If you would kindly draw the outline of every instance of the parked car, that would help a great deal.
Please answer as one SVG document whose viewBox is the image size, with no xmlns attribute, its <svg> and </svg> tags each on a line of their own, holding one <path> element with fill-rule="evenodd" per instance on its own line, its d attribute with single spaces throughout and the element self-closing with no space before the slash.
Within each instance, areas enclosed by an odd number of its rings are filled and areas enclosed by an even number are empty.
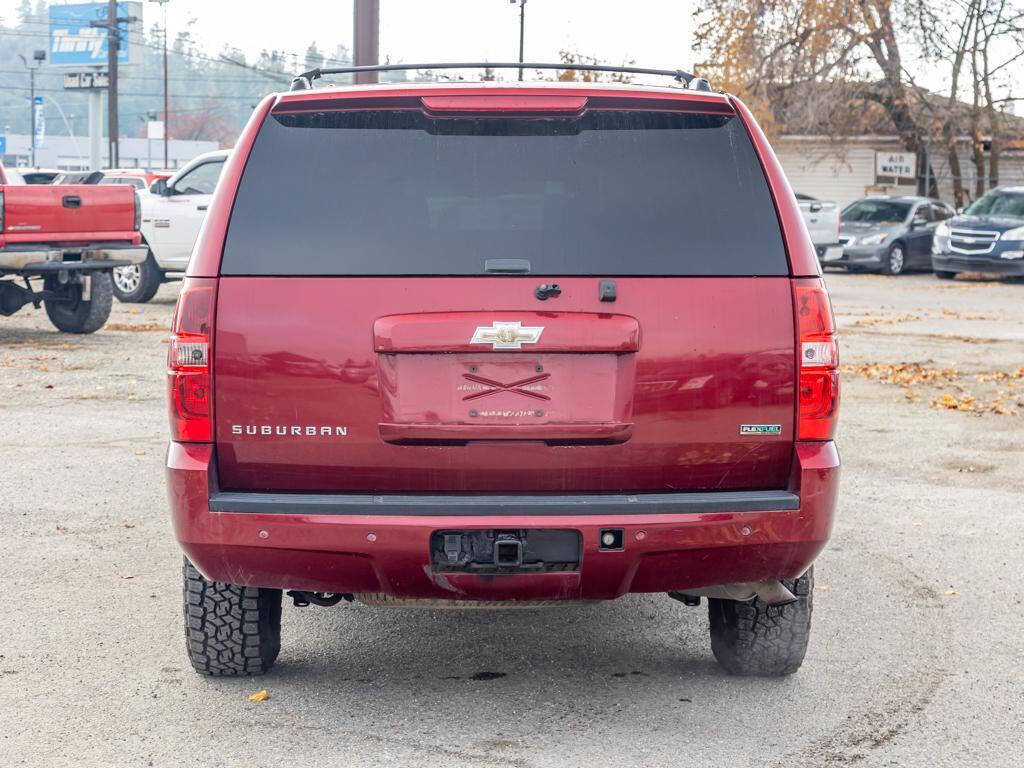
<svg viewBox="0 0 1024 768">
<path fill-rule="evenodd" d="M 825 201 L 800 193 L 796 193 L 796 198 L 813 244 L 814 244 L 819 260 L 823 260 L 830 256 L 836 258 L 841 256 L 843 247 L 839 241 L 840 219 L 838 204 L 830 201 Z"/>
<path fill-rule="evenodd" d="M 158 179 L 168 179 L 173 175 L 173 171 L 166 171 L 139 169 L 109 169 L 103 171 L 103 177 L 99 184 L 127 184 L 141 191 L 148 193 L 151 186 Z"/>
<path fill-rule="evenodd" d="M 851 271 L 873 271 L 896 275 L 912 269 L 931 269 L 931 254 L 932 240 L 937 224 L 955 215 L 953 209 L 945 204 L 925 197 L 909 196 L 872 196 L 856 201 L 842 211 L 840 234 L 843 252 L 839 258 L 829 257 L 822 260 L 823 266 L 844 267 Z"/>
<path fill-rule="evenodd" d="M 99 170 L 91 171 L 71 171 L 61 172 L 49 183 L 57 185 L 63 185 L 86 184 L 88 185 L 99 184 L 103 177 L 103 172 Z"/>
<path fill-rule="evenodd" d="M 691 606 L 708 599 L 712 651 L 733 674 L 786 675 L 800 667 L 809 641 L 814 561 L 830 536 L 838 491 L 839 460 L 833 440 L 840 392 L 835 324 L 819 265 L 783 170 L 750 112 L 737 98 L 705 88 L 566 83 L 428 83 L 309 89 L 299 77 L 296 91 L 268 96 L 256 109 L 224 167 L 180 291 L 168 353 L 171 443 L 165 460 L 173 529 L 186 555 L 183 574 L 187 651 L 194 669 L 205 675 L 260 674 L 270 669 L 280 649 L 282 593 L 302 607 L 355 599 L 377 606 L 512 605 L 614 599 L 626 593 L 665 593 Z"/>
<path fill-rule="evenodd" d="M 92 333 L 104 325 L 110 313 L 112 297 L 111 269 L 141 261 L 147 253 L 140 245 L 138 200 L 135 191 L 128 187 L 5 184 L 0 187 L 0 314 L 10 316 L 26 305 L 43 306 L 51 322 L 61 331 L 76 333 Z M 0 166 L 0 181 L 8 177 Z"/>
<path fill-rule="evenodd" d="M 978 272 L 1017 276 L 1024 276 L 1024 187 L 1002 187 L 990 191 L 970 205 L 964 212 L 940 224 L 936 230 L 932 251 L 932 264 L 936 276 L 941 279 L 952 279 L 959 272 Z"/>
<path fill-rule="evenodd" d="M 50 184 L 54 183 L 55 179 L 64 173 L 57 169 L 53 169 L 30 167 L 26 167 L 18 169 L 19 173 L 24 180 L 26 184 Z"/>
<path fill-rule="evenodd" d="M 208 208 L 219 177 L 230 150 L 221 150 L 200 155 L 165 181 L 157 177 L 151 184 L 152 194 L 142 195 L 142 237 L 150 252 L 143 263 L 120 268 L 114 271 L 114 294 L 122 302 L 147 303 L 156 293 L 162 283 L 172 279 L 178 279 L 187 266 L 192 249 Z"/>
</svg>

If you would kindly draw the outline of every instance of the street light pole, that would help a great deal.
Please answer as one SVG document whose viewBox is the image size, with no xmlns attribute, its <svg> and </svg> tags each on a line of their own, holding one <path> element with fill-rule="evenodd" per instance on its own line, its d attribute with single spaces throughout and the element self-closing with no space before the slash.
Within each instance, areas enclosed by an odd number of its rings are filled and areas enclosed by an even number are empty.
<svg viewBox="0 0 1024 768">
<path fill-rule="evenodd" d="M 31 146 L 31 159 L 30 166 L 36 168 L 36 123 L 37 119 L 36 114 L 35 96 L 34 87 L 34 79 L 35 67 L 29 67 L 30 79 L 30 124 Z"/>
<path fill-rule="evenodd" d="M 30 119 L 29 124 L 31 153 L 30 154 L 30 167 L 36 167 L 36 107 L 34 85 L 34 75 L 36 70 L 45 59 L 46 54 L 45 50 L 38 49 L 33 52 L 33 61 L 36 62 L 35 66 L 31 66 L 23 54 L 17 54 L 29 71 L 30 77 Z"/>
<path fill-rule="evenodd" d="M 525 16 L 525 6 L 526 0 L 519 0 L 520 8 L 520 25 L 519 48 L 519 63 L 524 63 L 524 38 Z M 523 81 L 523 70 L 521 67 L 518 71 L 518 80 Z"/>
<path fill-rule="evenodd" d="M 159 4 L 163 10 L 163 123 L 164 168 L 169 168 L 169 158 L 168 145 L 169 136 L 168 85 L 168 62 L 167 41 L 168 37 L 167 18 L 167 5 L 168 0 L 150 0 Z"/>
</svg>

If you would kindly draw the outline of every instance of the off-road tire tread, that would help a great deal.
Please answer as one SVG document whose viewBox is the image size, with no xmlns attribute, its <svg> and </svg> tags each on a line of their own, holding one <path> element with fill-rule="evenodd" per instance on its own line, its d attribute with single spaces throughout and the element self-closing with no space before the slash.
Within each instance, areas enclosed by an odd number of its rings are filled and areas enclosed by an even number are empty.
<svg viewBox="0 0 1024 768">
<path fill-rule="evenodd" d="M 186 558 L 183 565 L 183 610 L 187 653 L 195 672 L 210 676 L 249 676 L 265 674 L 273 665 L 280 649 L 281 590 L 238 586 L 206 580 Z"/>
<path fill-rule="evenodd" d="M 783 580 L 783 584 L 797 596 L 797 603 L 773 608 L 757 598 L 749 602 L 714 599 L 708 600 L 712 650 L 719 664 L 730 674 L 741 676 L 785 676 L 795 673 L 802 664 L 808 645 L 812 609 L 813 567 L 796 580 Z"/>
<path fill-rule="evenodd" d="M 113 281 L 109 272 L 97 271 L 91 274 L 90 302 L 80 302 L 74 310 L 68 310 L 66 304 L 60 302 L 44 301 L 45 310 L 52 324 L 59 330 L 63 332 L 83 334 L 93 333 L 103 327 L 110 315 L 113 298 Z M 53 289 L 55 282 L 53 278 L 47 278 L 44 282 L 44 288 Z"/>
</svg>

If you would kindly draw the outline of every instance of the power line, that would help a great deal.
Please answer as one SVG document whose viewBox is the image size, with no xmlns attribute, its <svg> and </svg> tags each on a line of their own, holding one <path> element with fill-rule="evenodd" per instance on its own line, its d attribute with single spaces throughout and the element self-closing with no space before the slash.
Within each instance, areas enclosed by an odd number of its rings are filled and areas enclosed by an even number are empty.
<svg viewBox="0 0 1024 768">
<path fill-rule="evenodd" d="M 256 99 L 263 96 L 225 95 L 194 93 L 183 93 L 181 94 L 168 94 L 174 98 L 190 99 L 188 98 L 223 100 L 243 100 L 251 102 Z M 121 96 L 150 97 L 156 97 L 160 95 L 158 92 L 127 92 L 121 91 Z M 38 88 L 37 86 L 36 91 L 54 93 L 68 93 L 64 88 Z M 25 88 L 16 86 L 8 86 L 0 85 L 0 90 L 9 91 L 25 91 Z"/>
</svg>

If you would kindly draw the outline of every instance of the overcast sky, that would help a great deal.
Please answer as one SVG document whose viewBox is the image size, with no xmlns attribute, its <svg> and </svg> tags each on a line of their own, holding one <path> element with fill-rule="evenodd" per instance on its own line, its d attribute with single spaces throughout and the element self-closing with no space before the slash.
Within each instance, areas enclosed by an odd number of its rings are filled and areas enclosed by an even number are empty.
<svg viewBox="0 0 1024 768">
<path fill-rule="evenodd" d="M 632 58 L 637 64 L 661 68 L 692 68 L 693 58 L 690 49 L 691 3 L 685 0 L 646 0 L 630 3 L 607 0 L 527 0 L 526 9 L 525 59 L 557 62 L 559 49 L 567 49 L 617 64 Z M 193 33 L 206 50 L 217 52 L 227 44 L 241 48 L 251 61 L 263 49 L 277 49 L 302 55 L 313 40 L 323 52 L 331 54 L 339 43 L 352 47 L 353 4 L 351 0 L 308 0 L 281 2 L 270 0 L 168 0 L 167 9 L 171 38 L 193 18 Z M 520 10 L 508 0 L 381 0 L 380 56 L 407 63 L 467 60 L 517 60 Z M 142 3 L 145 28 L 161 21 L 161 6 L 147 1 Z M 0 17 L 14 21 L 18 0 L 0 0 Z"/>
</svg>

